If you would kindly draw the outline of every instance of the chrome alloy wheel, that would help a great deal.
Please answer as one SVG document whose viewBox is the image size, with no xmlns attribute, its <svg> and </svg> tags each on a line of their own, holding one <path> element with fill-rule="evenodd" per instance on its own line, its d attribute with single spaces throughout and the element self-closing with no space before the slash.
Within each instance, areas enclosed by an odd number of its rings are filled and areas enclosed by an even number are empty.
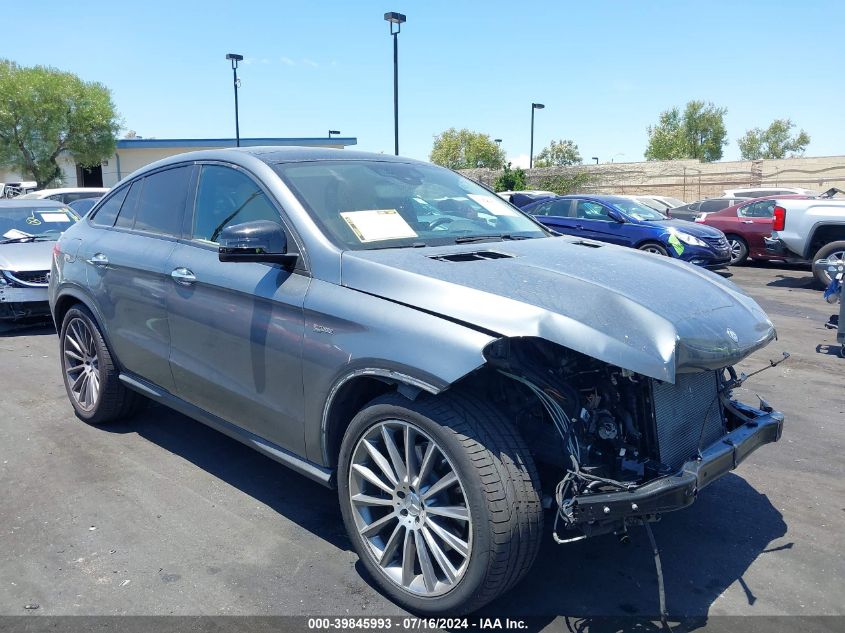
<svg viewBox="0 0 845 633">
<path fill-rule="evenodd" d="M 728 238 L 728 243 L 730 251 L 731 257 L 729 264 L 733 264 L 739 261 L 743 255 L 744 246 L 740 240 L 736 238 Z"/>
<path fill-rule="evenodd" d="M 70 392 L 77 403 L 84 411 L 90 411 L 97 403 L 100 392 L 99 358 L 94 336 L 86 322 L 80 318 L 75 318 L 67 324 L 62 348 L 65 376 Z"/>
<path fill-rule="evenodd" d="M 466 571 L 472 547 L 472 526 L 464 487 L 451 463 L 436 442 L 416 426 L 401 420 L 387 420 L 374 425 L 359 440 L 353 452 L 349 474 L 349 491 L 354 521 L 360 537 L 379 567 L 390 580 L 411 593 L 426 597 L 444 594 L 458 583 Z"/>
<path fill-rule="evenodd" d="M 646 246 L 641 249 L 644 252 L 663 256 L 664 254 L 658 247 L 654 246 Z"/>
</svg>

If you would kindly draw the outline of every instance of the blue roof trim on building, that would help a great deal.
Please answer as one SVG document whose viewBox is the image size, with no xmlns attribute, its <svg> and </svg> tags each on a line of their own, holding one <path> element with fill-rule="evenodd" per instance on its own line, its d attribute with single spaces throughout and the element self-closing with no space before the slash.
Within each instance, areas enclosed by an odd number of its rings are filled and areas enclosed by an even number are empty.
<svg viewBox="0 0 845 633">
<path fill-rule="evenodd" d="M 115 143 L 118 149 L 139 148 L 178 148 L 183 147 L 188 148 L 209 147 L 216 148 L 235 147 L 235 139 L 231 138 L 209 139 L 152 139 L 134 138 L 132 139 L 120 139 Z M 346 146 L 357 145 L 357 137 L 305 137 L 301 138 L 240 138 L 241 147 L 268 146 L 299 146 L 303 145 L 316 146 L 334 146 L 341 145 Z"/>
</svg>

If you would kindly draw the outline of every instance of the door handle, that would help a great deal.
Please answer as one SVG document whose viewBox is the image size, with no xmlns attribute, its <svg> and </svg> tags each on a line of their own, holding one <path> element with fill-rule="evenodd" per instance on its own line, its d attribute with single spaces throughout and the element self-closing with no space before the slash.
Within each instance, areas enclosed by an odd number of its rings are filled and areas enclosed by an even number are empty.
<svg viewBox="0 0 845 633">
<path fill-rule="evenodd" d="M 172 279 L 177 283 L 188 286 L 193 284 L 196 280 L 196 278 L 192 271 L 183 267 L 178 267 L 171 272 Z"/>
<path fill-rule="evenodd" d="M 92 266 L 103 268 L 107 266 L 109 262 L 107 256 L 102 253 L 96 253 L 90 258 L 85 261 Z"/>
<path fill-rule="evenodd" d="M 743 220 L 742 223 L 745 224 L 753 224 L 753 220 Z"/>
</svg>

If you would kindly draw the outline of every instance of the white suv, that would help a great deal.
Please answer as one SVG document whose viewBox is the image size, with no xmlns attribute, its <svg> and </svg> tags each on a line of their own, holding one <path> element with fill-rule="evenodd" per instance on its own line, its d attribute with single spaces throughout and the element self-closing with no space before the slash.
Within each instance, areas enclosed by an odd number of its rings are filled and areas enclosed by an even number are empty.
<svg viewBox="0 0 845 633">
<path fill-rule="evenodd" d="M 757 187 L 759 188 L 752 188 L 725 190 L 722 198 L 755 198 L 788 195 L 796 195 L 817 196 L 819 192 L 802 188 L 783 187 L 771 188 Z"/>
</svg>

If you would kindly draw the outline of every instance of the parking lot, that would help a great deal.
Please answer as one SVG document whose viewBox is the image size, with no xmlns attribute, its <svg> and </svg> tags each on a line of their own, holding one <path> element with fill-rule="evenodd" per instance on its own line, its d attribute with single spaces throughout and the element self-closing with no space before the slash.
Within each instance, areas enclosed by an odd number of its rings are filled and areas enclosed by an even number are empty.
<svg viewBox="0 0 845 633">
<path fill-rule="evenodd" d="M 327 490 L 199 423 L 155 405 L 125 423 L 98 429 L 75 419 L 61 383 L 56 332 L 50 326 L 5 331 L 0 340 L 0 478 L 4 497 L 0 517 L 0 614 L 91 615 L 276 615 L 384 615 L 401 613 L 365 576 L 345 534 L 334 490 Z M 788 418 L 781 442 L 761 449 L 737 470 L 708 488 L 690 509 L 664 517 L 653 529 L 662 554 L 669 612 L 674 616 L 842 614 L 845 570 L 841 544 L 845 514 L 845 427 L 844 361 L 823 344 L 835 342 L 835 333 L 822 327 L 834 308 L 825 304 L 808 268 L 768 264 L 730 269 L 726 274 L 758 300 L 778 328 L 779 340 L 746 360 L 740 369 L 751 370 L 789 350 L 790 360 L 750 380 L 737 395 L 755 405 L 758 393 Z M 548 536 L 531 575 L 482 613 L 502 617 L 538 617 L 550 623 L 562 616 L 582 618 L 656 614 L 657 592 L 653 562 L 645 532 L 633 530 L 629 545 L 606 536 L 559 547 Z"/>
</svg>

